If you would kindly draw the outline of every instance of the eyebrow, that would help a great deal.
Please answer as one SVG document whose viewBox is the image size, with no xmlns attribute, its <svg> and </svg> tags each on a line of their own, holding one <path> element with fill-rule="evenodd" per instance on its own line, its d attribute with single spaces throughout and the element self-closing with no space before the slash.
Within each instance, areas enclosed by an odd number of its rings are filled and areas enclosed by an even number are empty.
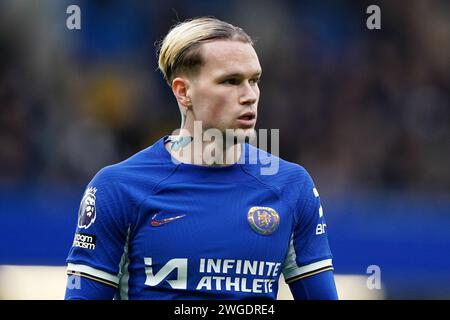
<svg viewBox="0 0 450 320">
<path fill-rule="evenodd" d="M 232 78 L 234 77 L 243 78 L 246 76 L 242 73 L 233 73 L 231 74 L 227 74 L 221 75 L 217 78 Z M 255 73 L 250 77 L 252 77 L 261 76 L 262 72 L 263 71 L 259 71 Z"/>
</svg>

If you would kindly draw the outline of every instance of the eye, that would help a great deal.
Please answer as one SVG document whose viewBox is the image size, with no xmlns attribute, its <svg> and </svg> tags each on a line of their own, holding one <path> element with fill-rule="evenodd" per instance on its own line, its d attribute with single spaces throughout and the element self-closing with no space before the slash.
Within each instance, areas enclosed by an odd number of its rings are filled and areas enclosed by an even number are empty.
<svg viewBox="0 0 450 320">
<path fill-rule="evenodd" d="M 249 82 L 251 85 L 256 85 L 260 83 L 260 78 L 253 78 L 255 79 L 250 79 Z"/>
<path fill-rule="evenodd" d="M 240 80 L 236 78 L 229 78 L 231 79 L 227 79 L 222 82 L 223 84 L 236 85 L 240 84 Z"/>
</svg>

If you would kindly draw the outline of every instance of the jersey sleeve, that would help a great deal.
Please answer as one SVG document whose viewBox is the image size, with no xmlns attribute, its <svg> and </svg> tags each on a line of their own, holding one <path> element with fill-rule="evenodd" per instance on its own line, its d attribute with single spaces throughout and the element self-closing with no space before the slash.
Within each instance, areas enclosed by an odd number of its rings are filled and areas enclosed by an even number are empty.
<svg viewBox="0 0 450 320">
<path fill-rule="evenodd" d="M 286 258 L 283 267 L 283 274 L 287 284 L 328 270 L 333 270 L 332 261 L 332 256 L 327 237 L 327 229 L 320 200 L 319 194 L 309 174 L 305 171 L 302 185 L 299 189 L 299 196 L 296 205 L 295 212 L 294 225 Z"/>
<path fill-rule="evenodd" d="M 81 277 L 75 278 L 75 282 L 73 280 L 75 276 L 68 276 L 66 290 L 64 300 L 111 300 L 115 297 L 116 293 L 116 289 L 111 286 L 85 277 Z"/>
<path fill-rule="evenodd" d="M 298 281 L 291 282 L 289 285 L 292 294 L 295 300 L 337 300 L 339 299 L 334 278 L 333 271 L 329 270 L 328 271 L 322 272 L 309 277 L 304 278 Z"/>
<path fill-rule="evenodd" d="M 105 168 L 98 172 L 88 185 L 80 202 L 76 229 L 73 243 L 67 258 L 67 275 L 78 275 L 116 288 L 118 287 L 128 241 L 130 226 L 127 216 L 127 200 L 123 188 L 119 182 L 116 174 Z"/>
</svg>

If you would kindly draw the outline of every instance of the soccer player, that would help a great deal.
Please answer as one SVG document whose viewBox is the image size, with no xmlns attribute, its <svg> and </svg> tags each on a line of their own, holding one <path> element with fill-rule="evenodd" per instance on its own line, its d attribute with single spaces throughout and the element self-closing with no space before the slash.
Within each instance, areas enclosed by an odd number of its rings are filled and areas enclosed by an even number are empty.
<svg viewBox="0 0 450 320">
<path fill-rule="evenodd" d="M 99 171 L 88 185 L 81 201 L 75 238 L 68 257 L 68 281 L 65 299 L 276 299 L 280 274 L 284 275 L 295 299 L 337 299 L 331 255 L 319 195 L 310 176 L 303 167 L 280 159 L 244 142 L 243 138 L 254 135 L 260 93 L 258 85 L 262 70 L 251 38 L 240 28 L 213 18 L 199 18 L 180 23 L 173 27 L 159 46 L 159 67 L 175 96 L 182 116 L 181 130 L 179 134 L 167 136 L 122 162 L 106 167 Z M 262 157 L 280 163 L 273 172 L 264 175 Z M 235 136 L 226 135 L 231 129 Z"/>
</svg>

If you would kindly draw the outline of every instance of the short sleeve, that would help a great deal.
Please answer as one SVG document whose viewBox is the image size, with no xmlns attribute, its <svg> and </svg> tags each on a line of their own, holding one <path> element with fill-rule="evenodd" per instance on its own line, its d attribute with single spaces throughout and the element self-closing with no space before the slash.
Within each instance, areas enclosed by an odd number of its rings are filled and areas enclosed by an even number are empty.
<svg viewBox="0 0 450 320">
<path fill-rule="evenodd" d="M 318 191 L 315 186 L 310 175 L 305 170 L 299 191 L 299 195 L 295 210 L 295 223 L 291 237 L 288 252 L 283 267 L 283 274 L 286 281 L 288 283 L 322 272 L 329 270 L 333 270 L 332 263 L 332 256 L 327 235 L 327 229 Z"/>
<path fill-rule="evenodd" d="M 75 274 L 113 286 L 118 288 L 120 270 L 128 239 L 130 227 L 130 223 L 127 218 L 127 200 L 122 187 L 117 181 L 117 175 L 106 168 L 98 172 L 86 188 L 80 203 L 76 229 L 73 243 L 68 255 L 67 261 L 68 265 L 67 270 L 69 275 Z"/>
</svg>

